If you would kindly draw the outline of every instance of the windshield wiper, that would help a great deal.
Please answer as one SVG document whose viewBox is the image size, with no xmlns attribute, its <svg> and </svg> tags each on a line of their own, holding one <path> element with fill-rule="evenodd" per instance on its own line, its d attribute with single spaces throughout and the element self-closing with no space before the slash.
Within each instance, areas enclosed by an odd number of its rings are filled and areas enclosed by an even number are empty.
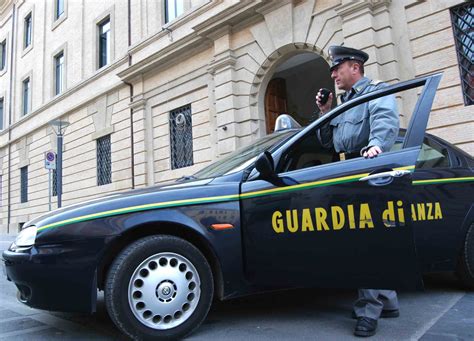
<svg viewBox="0 0 474 341">
<path fill-rule="evenodd" d="M 183 177 L 177 179 L 176 181 L 179 182 L 184 181 L 198 179 L 193 175 L 186 175 L 182 176 Z"/>
</svg>

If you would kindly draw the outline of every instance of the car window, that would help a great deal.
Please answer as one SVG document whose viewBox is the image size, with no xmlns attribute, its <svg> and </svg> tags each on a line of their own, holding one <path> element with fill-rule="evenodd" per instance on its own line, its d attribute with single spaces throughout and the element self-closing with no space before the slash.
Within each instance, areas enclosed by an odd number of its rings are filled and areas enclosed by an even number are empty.
<svg viewBox="0 0 474 341">
<path fill-rule="evenodd" d="M 334 151 L 330 149 L 323 148 L 319 141 L 315 130 L 300 140 L 291 148 L 285 154 L 277 170 L 278 173 L 286 172 L 306 168 L 328 163 L 332 162 Z"/>
<path fill-rule="evenodd" d="M 295 129 L 287 131 L 276 132 L 260 139 L 248 146 L 243 147 L 220 159 L 209 165 L 193 175 L 193 179 L 203 179 L 216 177 L 232 173 L 245 168 L 252 164 L 255 160 L 256 157 L 266 150 L 271 150 L 296 133 Z"/>
<path fill-rule="evenodd" d="M 443 168 L 450 167 L 449 157 L 447 149 L 435 142 L 425 137 L 418 159 L 417 158 L 416 168 L 422 169 L 437 168 Z"/>
<path fill-rule="evenodd" d="M 416 169 L 446 168 L 451 166 L 447 149 L 435 142 L 426 137 L 425 136 L 422 147 L 417 160 L 416 165 Z M 396 151 L 401 150 L 403 144 L 403 140 L 397 140 L 393 146 L 390 151 Z"/>
</svg>

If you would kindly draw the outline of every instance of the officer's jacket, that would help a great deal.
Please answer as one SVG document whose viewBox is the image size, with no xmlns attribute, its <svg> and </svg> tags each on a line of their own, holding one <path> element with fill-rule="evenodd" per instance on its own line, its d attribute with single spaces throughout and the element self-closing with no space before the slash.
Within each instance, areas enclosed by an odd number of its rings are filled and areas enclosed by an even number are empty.
<svg viewBox="0 0 474 341">
<path fill-rule="evenodd" d="M 320 129 L 320 140 L 324 147 L 329 148 L 334 147 L 336 152 L 358 153 L 370 146 L 379 146 L 383 152 L 389 151 L 398 135 L 399 127 L 399 117 L 395 96 L 389 95 L 369 101 L 346 111 L 329 122 Z M 352 89 L 341 96 L 341 101 L 344 102 L 348 100 L 387 86 L 387 84 L 382 82 L 372 81 L 366 77 L 362 77 L 359 81 L 355 83 Z"/>
</svg>

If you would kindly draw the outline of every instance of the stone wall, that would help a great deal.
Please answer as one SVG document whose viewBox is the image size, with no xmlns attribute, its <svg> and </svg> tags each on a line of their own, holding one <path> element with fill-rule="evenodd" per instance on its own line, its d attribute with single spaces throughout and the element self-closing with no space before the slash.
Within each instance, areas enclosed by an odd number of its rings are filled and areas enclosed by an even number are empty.
<svg viewBox="0 0 474 341">
<path fill-rule="evenodd" d="M 427 130 L 474 154 L 474 124 L 471 107 L 464 107 L 449 9 L 462 1 L 339 1 L 335 0 L 227 1 L 187 0 L 185 13 L 175 21 L 165 24 L 162 9 L 157 2 L 131 2 L 131 46 L 128 46 L 127 0 L 83 1 L 67 1 L 66 17 L 57 22 L 53 20 L 52 2 L 19 1 L 14 64 L 0 75 L 0 96 L 5 98 L 5 121 L 9 105 L 10 71 L 13 71 L 13 119 L 11 127 L 0 132 L 0 232 L 17 232 L 19 224 L 48 210 L 47 172 L 44 168 L 44 152 L 56 148 L 56 138 L 47 122 L 60 118 L 70 121 L 64 140 L 63 205 L 131 188 L 151 185 L 194 173 L 212 161 L 253 142 L 265 134 L 264 96 L 267 85 L 280 64 L 300 53 L 312 53 L 320 57 L 321 65 L 328 61 L 327 49 L 330 45 L 343 43 L 362 49 L 371 55 L 365 71 L 371 77 L 392 83 L 440 71 L 444 73 Z M 187 104 L 191 104 L 194 165 L 176 170 L 170 170 L 169 112 Z M 96 139 L 109 134 L 112 142 L 112 184 L 97 186 Z M 107 15 L 111 17 L 113 44 L 112 63 L 97 71 L 97 23 Z M 66 57 L 66 91 L 57 97 L 53 93 L 52 65 L 55 54 L 64 49 Z M 28 75 L 32 78 L 33 89 L 32 112 L 24 118 L 21 114 L 21 81 Z M 30 10 L 33 14 L 34 36 L 33 46 L 25 51 L 21 44 L 23 18 Z M 11 1 L 0 9 L 0 40 L 7 36 L 7 44 L 11 44 Z M 29 173 L 28 203 L 20 203 L 20 168 L 27 165 Z M 403 112 L 402 125 L 406 126 L 417 95 L 413 94 L 398 99 Z M 7 227 L 8 201 L 11 205 L 10 226 Z"/>
<path fill-rule="evenodd" d="M 474 132 L 473 107 L 464 105 L 455 45 L 454 41 L 449 8 L 462 2 L 458 1 L 427 1 L 423 2 L 415 2 L 406 7 L 406 14 L 413 66 L 415 71 L 415 76 L 420 76 L 436 72 L 443 72 L 443 76 L 435 98 L 429 123 L 428 132 L 438 136 L 456 145 L 472 155 L 474 154 Z"/>
</svg>

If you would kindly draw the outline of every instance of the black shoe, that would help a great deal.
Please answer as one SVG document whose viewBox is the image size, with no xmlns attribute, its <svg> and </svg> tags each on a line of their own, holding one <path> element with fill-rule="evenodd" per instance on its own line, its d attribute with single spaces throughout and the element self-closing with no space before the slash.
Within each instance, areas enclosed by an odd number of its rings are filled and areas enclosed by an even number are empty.
<svg viewBox="0 0 474 341">
<path fill-rule="evenodd" d="M 382 310 L 380 317 L 383 318 L 396 318 L 400 316 L 399 311 L 398 309 L 395 309 L 391 310 Z M 356 319 L 358 318 L 353 310 L 351 315 L 352 319 Z"/>
<path fill-rule="evenodd" d="M 400 314 L 398 309 L 394 309 L 390 310 L 382 310 L 380 317 L 383 318 L 395 318 L 399 317 Z"/>
<path fill-rule="evenodd" d="M 377 327 L 377 320 L 366 317 L 359 317 L 357 320 L 356 327 L 355 325 L 354 335 L 357 336 L 363 337 L 367 337 L 375 335 Z"/>
</svg>

